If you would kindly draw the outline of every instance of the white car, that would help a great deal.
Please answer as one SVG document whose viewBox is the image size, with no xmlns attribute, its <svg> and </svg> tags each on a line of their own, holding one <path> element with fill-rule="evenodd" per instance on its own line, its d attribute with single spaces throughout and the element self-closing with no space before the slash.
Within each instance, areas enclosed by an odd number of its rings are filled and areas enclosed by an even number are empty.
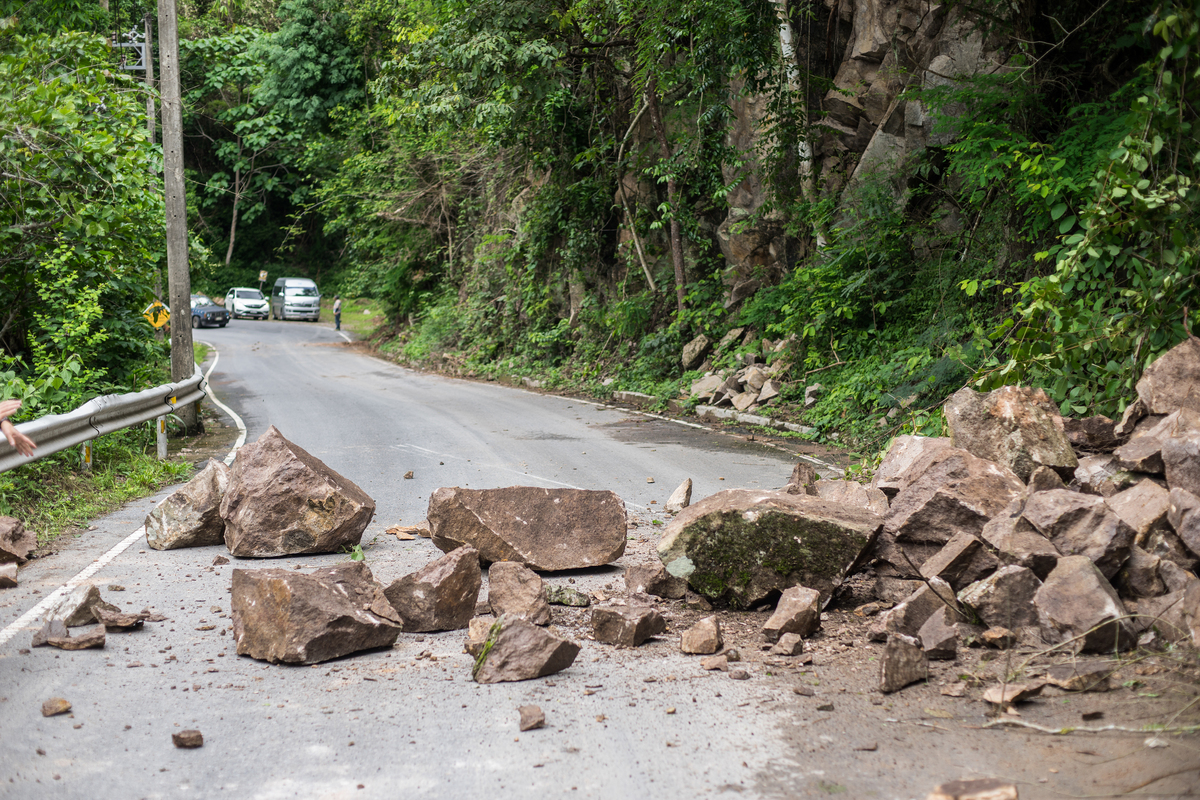
<svg viewBox="0 0 1200 800">
<path fill-rule="evenodd" d="M 269 303 L 258 289 L 242 287 L 236 287 L 229 290 L 225 298 L 225 307 L 233 318 L 246 317 L 260 319 L 267 319 L 269 312 Z"/>
</svg>

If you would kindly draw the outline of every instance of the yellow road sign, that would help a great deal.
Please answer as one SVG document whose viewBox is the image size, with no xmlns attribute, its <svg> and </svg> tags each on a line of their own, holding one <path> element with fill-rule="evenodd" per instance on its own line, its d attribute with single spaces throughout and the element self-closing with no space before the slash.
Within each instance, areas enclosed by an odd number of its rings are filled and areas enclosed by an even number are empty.
<svg viewBox="0 0 1200 800">
<path fill-rule="evenodd" d="M 154 328 L 160 328 L 164 326 L 169 322 L 170 316 L 170 312 L 161 302 L 156 300 L 144 311 L 143 315 L 150 323 Z"/>
<path fill-rule="evenodd" d="M 262 282 L 267 280 L 268 271 L 262 270 L 259 274 L 259 281 Z"/>
</svg>

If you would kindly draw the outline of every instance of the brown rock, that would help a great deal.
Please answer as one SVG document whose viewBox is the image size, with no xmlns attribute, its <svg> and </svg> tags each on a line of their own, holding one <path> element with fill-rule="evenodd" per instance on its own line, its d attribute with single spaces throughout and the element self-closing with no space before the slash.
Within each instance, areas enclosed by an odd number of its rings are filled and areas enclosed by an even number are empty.
<svg viewBox="0 0 1200 800">
<path fill-rule="evenodd" d="M 490 566 L 488 574 L 488 601 L 493 614 L 498 618 L 502 615 L 526 619 L 536 625 L 549 625 L 551 618 L 548 597 L 541 577 L 521 564 L 512 562 L 496 562 Z"/>
<path fill-rule="evenodd" d="M 175 747 L 183 749 L 190 749 L 202 747 L 204 743 L 202 734 L 199 730 L 191 729 L 172 733 L 172 741 Z"/>
<path fill-rule="evenodd" d="M 225 523 L 220 514 L 220 504 L 228 485 L 229 469 L 224 463 L 210 458 L 206 466 L 185 485 L 162 501 L 145 519 L 146 542 L 149 548 L 163 550 L 189 547 L 219 545 L 224 543 Z"/>
<path fill-rule="evenodd" d="M 541 708 L 535 705 L 528 705 L 517 708 L 520 716 L 519 725 L 520 732 L 543 728 L 545 724 L 545 716 Z"/>
<path fill-rule="evenodd" d="M 593 607 L 591 619 L 593 635 L 596 641 L 623 647 L 635 647 L 652 637 L 665 631 L 666 626 L 665 621 L 659 612 L 654 609 L 644 606 L 607 605 Z"/>
<path fill-rule="evenodd" d="M 700 334 L 683 347 L 681 358 L 681 364 L 684 371 L 694 370 L 702 361 L 705 355 L 711 347 L 711 340 L 703 334 Z"/>
<path fill-rule="evenodd" d="M 1184 489 L 1172 489 L 1169 494 L 1168 522 L 1172 526 L 1185 547 L 1195 556 L 1200 556 L 1200 497 Z"/>
<path fill-rule="evenodd" d="M 1190 336 L 1157 359 L 1146 368 L 1137 384 L 1138 397 L 1148 414 L 1170 414 L 1182 408 L 1200 409 L 1200 341 Z"/>
<path fill-rule="evenodd" d="M 12 517 L 0 516 L 0 563 L 14 562 L 20 564 L 24 564 L 37 545 L 35 533 L 26 529 L 21 521 Z"/>
<path fill-rule="evenodd" d="M 988 522 L 981 533 L 981 538 L 993 548 L 1000 563 L 1004 565 L 1014 565 L 1028 568 L 1040 579 L 1044 579 L 1054 567 L 1061 555 L 1052 542 L 1034 528 L 1022 515 L 1024 505 L 1023 501 L 1015 501 L 999 515 Z"/>
<path fill-rule="evenodd" d="M 1172 436 L 1163 441 L 1161 453 L 1167 485 L 1171 488 L 1180 488 L 1200 495 L 1200 430 L 1184 427 L 1184 420 L 1190 417 L 1190 414 L 1182 414 Z"/>
<path fill-rule="evenodd" d="M 496 621 L 494 617 L 476 617 L 470 620 L 468 626 L 468 639 L 464 646 L 464 650 L 473 657 L 478 657 L 482 650 L 491 628 Z"/>
<path fill-rule="evenodd" d="M 916 463 L 932 452 L 951 446 L 949 437 L 931 437 L 904 435 L 895 438 L 874 474 L 871 486 L 880 489 L 890 498 L 898 493 L 905 478 Z"/>
<path fill-rule="evenodd" d="M 18 565 L 14 562 L 0 564 L 0 588 L 14 588 L 18 586 Z"/>
<path fill-rule="evenodd" d="M 359 487 L 283 436 L 275 427 L 271 426 L 256 442 L 240 449 L 230 470 L 228 487 L 221 503 L 220 513 L 225 523 L 225 542 L 232 554 L 241 557 L 263 557 L 315 553 L 332 553 L 360 543 L 362 534 L 374 515 L 375 503 Z"/>
<path fill-rule="evenodd" d="M 937 787 L 927 796 L 926 800 L 1018 800 L 1018 792 L 1016 786 L 1006 781 L 991 778 L 981 779 L 957 780 L 942 784 Z"/>
<path fill-rule="evenodd" d="M 1135 598 L 1151 597 L 1166 594 L 1168 590 L 1159 573 L 1161 559 L 1134 545 L 1130 551 L 1130 556 L 1117 576 L 1117 585 L 1123 589 L 1124 596 Z"/>
<path fill-rule="evenodd" d="M 64 636 L 50 636 L 47 640 L 47 644 L 60 649 L 74 651 L 95 648 L 103 648 L 106 640 L 105 627 L 101 625 L 94 625 L 81 630 L 76 637 Z"/>
<path fill-rule="evenodd" d="M 642 593 L 668 599 L 682 599 L 687 592 L 687 581 L 683 579 L 672 576 L 661 563 L 631 566 L 626 569 L 625 578 L 626 591 L 630 594 Z"/>
<path fill-rule="evenodd" d="M 395 581 L 384 590 L 386 598 L 399 615 L 402 632 L 422 632 L 465 629 L 474 614 L 482 583 L 478 551 L 470 547 L 461 547 L 430 563 L 420 570 Z"/>
<path fill-rule="evenodd" d="M 815 484 L 821 479 L 812 464 L 801 461 L 794 466 L 793 471 L 784 489 L 785 493 L 814 496 L 819 496 Z"/>
<path fill-rule="evenodd" d="M 1041 693 L 1045 683 L 1034 683 L 1030 684 L 1018 683 L 1006 683 L 991 686 L 984 693 L 982 699 L 986 702 L 996 705 L 1009 705 L 1027 700 Z"/>
<path fill-rule="evenodd" d="M 706 658 L 700 660 L 700 665 L 703 670 L 710 671 L 728 671 L 729 667 L 729 660 L 727 656 L 722 654 L 713 656 Z"/>
<path fill-rule="evenodd" d="M 700 620 L 693 626 L 682 632 L 680 642 L 680 651 L 689 654 L 714 654 L 723 647 L 723 641 L 720 624 L 716 616 L 709 616 Z"/>
<path fill-rule="evenodd" d="M 982 541 L 966 531 L 955 534 L 939 552 L 923 564 L 920 571 L 922 577 L 927 579 L 936 577 L 945 581 L 953 589 L 957 591 L 972 583 L 985 577 L 996 569 L 1000 564 L 999 560 L 984 546 Z"/>
<path fill-rule="evenodd" d="M 880 691 L 885 694 L 893 693 L 917 681 L 928 679 L 928 662 L 923 648 L 917 638 L 900 634 L 896 634 L 889 638 L 881 660 Z"/>
<path fill-rule="evenodd" d="M 1072 446 L 1079 450 L 1095 452 L 1110 452 L 1121 443 L 1121 438 L 1116 435 L 1116 424 L 1113 420 L 1101 415 L 1079 419 L 1063 418 L 1064 430 Z"/>
<path fill-rule="evenodd" d="M 841 507 L 818 498 L 769 491 L 725 490 L 688 507 L 669 524 L 656 550 L 670 574 L 687 579 L 693 589 L 712 600 L 723 599 L 738 608 L 750 607 L 792 586 L 803 585 L 828 595 L 848 571 L 858 563 L 877 534 L 881 520 L 875 515 L 860 509 Z"/>
<path fill-rule="evenodd" d="M 819 480 L 814 484 L 816 491 L 816 495 L 831 502 L 862 508 L 882 517 L 888 511 L 888 499 L 882 490 L 853 481 L 839 480 L 833 481 Z"/>
<path fill-rule="evenodd" d="M 45 620 L 61 620 L 69 627 L 76 627 L 93 623 L 98 621 L 92 609 L 97 606 L 106 606 L 111 610 L 118 610 L 101 599 L 99 589 L 91 584 L 80 584 L 72 589 L 55 604 L 45 615 Z"/>
<path fill-rule="evenodd" d="M 762 631 L 765 638 L 770 642 L 777 642 L 782 635 L 788 633 L 795 633 L 803 637 L 810 636 L 820 628 L 820 592 L 800 586 L 789 587 L 782 593 L 774 612 L 764 625 Z"/>
<path fill-rule="evenodd" d="M 99 604 L 93 608 L 93 613 L 97 621 L 103 625 L 106 631 L 123 631 L 141 628 L 150 615 L 148 610 L 132 613 L 122 612 L 118 608 L 104 604 Z"/>
<path fill-rule="evenodd" d="M 883 605 L 894 605 L 904 601 L 923 585 L 924 581 L 913 579 L 903 579 L 886 576 L 877 577 L 873 586 L 873 594 Z"/>
<path fill-rule="evenodd" d="M 1136 632 L 1125 617 L 1125 611 L 1115 591 L 1092 561 L 1085 556 L 1064 556 L 1035 594 L 1034 600 L 1043 636 L 1052 643 L 1070 643 L 1070 649 L 1076 652 L 1108 652 L 1130 648 L 1136 644 Z"/>
<path fill-rule="evenodd" d="M 1136 543 L 1144 547 L 1144 543 L 1151 532 L 1168 528 L 1167 516 L 1170 506 L 1169 491 L 1153 480 L 1143 480 L 1128 488 L 1105 499 L 1107 505 L 1121 520 L 1134 530 Z"/>
<path fill-rule="evenodd" d="M 774 645 L 769 652 L 774 655 L 794 656 L 803 654 L 804 650 L 804 641 L 800 634 L 794 633 L 784 633 Z"/>
<path fill-rule="evenodd" d="M 906 557 L 901 563 L 893 563 L 903 577 L 910 577 L 932 553 L 925 555 L 910 545 L 929 545 L 934 552 L 961 531 L 978 536 L 988 520 L 1002 512 L 1009 503 L 1023 494 L 1025 488 L 1016 475 L 1006 468 L 956 448 L 942 448 L 923 458 L 906 477 L 885 518 L 881 544 L 891 541 L 900 546 Z"/>
<path fill-rule="evenodd" d="M 928 660 L 952 660 L 956 659 L 960 636 L 960 620 L 956 611 L 948 606 L 943 606 L 930 616 L 920 628 L 917 636 Z"/>
<path fill-rule="evenodd" d="M 1030 494 L 1040 491 L 1046 491 L 1066 488 L 1062 478 L 1054 469 L 1044 466 L 1038 466 L 1029 477 L 1027 486 L 1029 495 Z"/>
<path fill-rule="evenodd" d="M 664 510 L 669 513 L 678 513 L 690 505 L 692 492 L 692 480 L 689 478 L 683 481 L 673 492 L 664 506 Z"/>
<path fill-rule="evenodd" d="M 1112 678 L 1116 668 L 1112 664 L 1104 662 L 1094 662 L 1074 659 L 1066 663 L 1051 666 L 1044 677 L 1048 683 L 1066 691 L 1075 692 L 1108 692 L 1112 687 Z"/>
<path fill-rule="evenodd" d="M 1108 497 L 1116 494 L 1136 484 L 1140 477 L 1123 468 L 1116 455 L 1086 456 L 1081 459 L 1075 472 L 1073 484 L 1085 493 Z"/>
<path fill-rule="evenodd" d="M 559 570 L 599 566 L 614 561 L 623 555 L 626 542 L 626 516 L 624 502 L 613 492 L 516 486 L 496 489 L 476 490 L 453 487 L 437 489 L 430 498 L 428 516 L 433 544 L 447 552 L 466 543 L 478 549 L 484 562 L 510 561 L 524 564 L 535 570 Z"/>
<path fill-rule="evenodd" d="M 274 663 L 317 663 L 359 651 L 394 645 L 401 629 L 401 620 L 364 562 L 349 562 L 319 569 L 309 574 L 280 569 L 234 570 L 232 574 L 232 626 L 238 654 Z"/>
<path fill-rule="evenodd" d="M 558 636 L 523 619 L 503 616 L 491 626 L 487 639 L 474 665 L 472 676 L 477 683 L 492 683 L 527 680 L 544 676 L 564 670 L 572 664 L 580 649 L 579 645 Z"/>
<path fill-rule="evenodd" d="M 1016 630 L 1023 627 L 1038 624 L 1038 615 L 1031 602 L 1043 584 L 1032 571 L 1023 567 L 1012 565 L 1003 567 L 992 575 L 968 587 L 959 593 L 958 600 L 972 609 L 987 626 L 1001 626 Z"/>
<path fill-rule="evenodd" d="M 53 697 L 43 702 L 41 709 L 42 717 L 48 717 L 55 716 L 69 712 L 73 705 L 62 697 Z"/>
<path fill-rule="evenodd" d="M 1041 389 L 1013 386 L 1004 386 L 986 394 L 980 394 L 969 388 L 963 388 L 949 398 L 943 408 L 953 447 L 965 450 L 980 458 L 1007 466 L 1024 482 L 1038 466 L 1047 466 L 1064 475 L 1071 475 L 1079 463 L 1065 431 L 1058 410 Z"/>
<path fill-rule="evenodd" d="M 221 566 L 229 564 L 230 562 L 228 558 L 224 556 L 219 555 L 213 558 L 212 566 Z"/>
<path fill-rule="evenodd" d="M 917 636 L 928 618 L 947 606 L 953 608 L 957 605 L 953 589 L 944 581 L 935 577 L 920 584 L 913 594 L 891 609 L 879 615 L 872 623 L 868 631 L 868 638 L 872 641 L 885 641 L 895 634 Z"/>
<path fill-rule="evenodd" d="M 1162 458 L 1162 447 L 1171 435 L 1179 418 L 1180 411 L 1164 417 L 1149 417 L 1139 423 L 1129 441 L 1114 451 L 1117 466 L 1122 469 L 1151 474 L 1160 475 L 1164 473 L 1164 464 Z"/>
<path fill-rule="evenodd" d="M 1095 562 L 1107 578 L 1113 578 L 1127 558 L 1134 539 L 1134 531 L 1112 512 L 1102 498 L 1064 490 L 1034 493 L 1026 502 L 1022 516 L 1049 539 L 1063 555 L 1085 555 Z"/>
<path fill-rule="evenodd" d="M 67 627 L 62 620 L 50 620 L 43 623 L 42 627 L 33 634 L 30 647 L 48 646 L 50 638 L 69 638 L 69 632 Z"/>
<path fill-rule="evenodd" d="M 998 626 L 994 626 L 983 631 L 979 636 L 980 642 L 986 646 L 1001 650 L 1007 650 L 1015 646 L 1018 641 L 1018 635 L 1006 627 Z"/>
</svg>

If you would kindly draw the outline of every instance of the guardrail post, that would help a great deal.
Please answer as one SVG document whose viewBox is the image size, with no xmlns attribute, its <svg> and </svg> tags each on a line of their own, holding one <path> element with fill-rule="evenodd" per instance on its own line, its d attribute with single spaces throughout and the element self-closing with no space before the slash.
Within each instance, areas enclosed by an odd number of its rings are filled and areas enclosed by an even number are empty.
<svg viewBox="0 0 1200 800">
<path fill-rule="evenodd" d="M 91 471 L 93 464 L 93 443 L 91 439 L 82 443 L 82 468 L 86 471 Z"/>
<path fill-rule="evenodd" d="M 156 429 L 157 456 L 158 460 L 166 460 L 168 456 L 167 444 L 166 421 L 167 417 L 166 415 L 158 417 L 155 421 Z"/>
</svg>

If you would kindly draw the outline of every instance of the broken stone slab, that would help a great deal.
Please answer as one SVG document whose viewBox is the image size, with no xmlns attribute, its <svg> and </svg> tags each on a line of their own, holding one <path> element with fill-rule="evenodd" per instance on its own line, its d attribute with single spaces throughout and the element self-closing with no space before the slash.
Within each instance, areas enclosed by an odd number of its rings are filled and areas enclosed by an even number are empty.
<svg viewBox="0 0 1200 800">
<path fill-rule="evenodd" d="M 1048 669 L 1044 677 L 1046 682 L 1068 692 L 1106 692 L 1112 689 L 1112 679 L 1116 667 L 1110 663 L 1073 660 L 1069 662 L 1052 666 Z"/>
<path fill-rule="evenodd" d="M 1110 452 L 1123 441 L 1116 433 L 1116 422 L 1102 414 L 1090 417 L 1079 419 L 1063 418 L 1064 430 L 1072 446 L 1078 450 L 1093 452 Z"/>
<path fill-rule="evenodd" d="M 210 458 L 206 466 L 182 487 L 159 503 L 147 516 L 144 522 L 147 546 L 156 550 L 165 550 L 191 547 L 220 545 L 224 543 L 225 523 L 220 514 L 220 504 L 228 486 L 229 469 L 224 463 Z"/>
<path fill-rule="evenodd" d="M 986 778 L 949 781 L 938 786 L 927 796 L 926 800 L 1018 800 L 1018 791 L 1015 785 L 999 779 Z"/>
<path fill-rule="evenodd" d="M 873 476 L 871 487 L 880 489 L 890 498 L 897 494 L 905 477 L 916 463 L 931 452 L 951 446 L 949 437 L 931 437 L 904 435 L 895 438 Z"/>
<path fill-rule="evenodd" d="M 113 611 L 120 610 L 102 600 L 98 587 L 92 584 L 81 584 L 73 588 L 47 611 L 44 620 L 62 620 L 67 627 L 76 627 L 90 624 L 98 621 L 92 609 L 97 606 L 104 606 Z"/>
<path fill-rule="evenodd" d="M 428 516 L 433 544 L 445 552 L 465 544 L 476 547 L 484 562 L 517 562 L 539 571 L 551 571 L 599 566 L 615 561 L 623 555 L 626 543 L 626 515 L 624 502 L 614 492 L 515 486 L 504 488 L 479 490 L 454 487 L 437 489 L 430 498 Z"/>
<path fill-rule="evenodd" d="M 185 749 L 195 749 L 203 746 L 204 740 L 201 731 L 194 729 L 188 729 L 172 733 L 172 743 L 176 748 Z"/>
<path fill-rule="evenodd" d="M 881 642 L 886 641 L 891 635 L 900 634 L 917 637 L 923 625 L 934 613 L 948 606 L 954 609 L 957 605 L 953 589 L 942 579 L 934 577 L 926 582 L 922 582 L 911 595 L 893 608 L 878 615 L 872 622 L 868 630 L 868 640 Z"/>
<path fill-rule="evenodd" d="M 1121 466 L 1120 462 L 1116 455 L 1096 455 L 1082 458 L 1075 472 L 1072 485 L 1086 493 L 1107 497 L 1112 496 L 1136 484 L 1141 477 Z"/>
<path fill-rule="evenodd" d="M 0 516 L 0 563 L 7 563 L 14 562 L 22 565 L 28 560 L 29 556 L 36 548 L 36 535 L 33 531 L 27 530 L 21 521 L 13 517 Z"/>
<path fill-rule="evenodd" d="M 928 660 L 956 660 L 960 637 L 960 620 L 956 611 L 948 606 L 943 606 L 931 615 L 920 628 L 917 637 L 921 644 Z"/>
<path fill-rule="evenodd" d="M 1113 512 L 1134 531 L 1136 544 L 1144 547 L 1147 539 L 1152 532 L 1169 528 L 1167 517 L 1170 507 L 1169 490 L 1153 480 L 1141 480 L 1129 488 L 1106 498 L 1106 503 Z"/>
<path fill-rule="evenodd" d="M 1097 567 L 1086 555 L 1064 556 L 1035 593 L 1034 602 L 1043 636 L 1048 642 L 1068 644 L 1068 650 L 1076 652 L 1109 652 L 1131 648 L 1136 645 L 1137 636 L 1114 589 Z"/>
<path fill-rule="evenodd" d="M 686 478 L 674 491 L 670 496 L 665 505 L 664 510 L 669 513 L 678 513 L 690 505 L 692 492 L 692 479 Z"/>
<path fill-rule="evenodd" d="M 744 391 L 733 395 L 730 397 L 733 407 L 740 412 L 744 412 L 749 410 L 756 405 L 758 395 L 758 391 Z"/>
<path fill-rule="evenodd" d="M 666 625 L 664 618 L 657 610 L 645 606 L 606 605 L 593 607 L 591 617 L 592 633 L 596 641 L 623 647 L 636 647 L 648 639 L 665 631 Z"/>
<path fill-rule="evenodd" d="M 589 595 L 571 587 L 545 585 L 547 600 L 548 604 L 572 607 L 586 607 L 590 605 L 591 599 Z"/>
<path fill-rule="evenodd" d="M 1185 569 L 1164 558 L 1160 558 L 1159 567 L 1159 575 L 1167 589 L 1168 593 L 1184 589 L 1193 581 L 1197 580 L 1197 571 Z"/>
<path fill-rule="evenodd" d="M 960 389 L 945 402 L 944 411 L 952 447 L 963 449 L 980 458 L 1007 466 L 1023 481 L 1027 481 L 1037 466 L 1048 466 L 1063 475 L 1070 476 L 1078 465 L 1077 458 L 1065 431 L 1060 413 L 1043 390 L 1009 385 L 983 395 L 969 388 Z"/>
<path fill-rule="evenodd" d="M 1136 472 L 1160 475 L 1164 473 L 1164 465 L 1162 457 L 1162 447 L 1171 436 L 1181 412 L 1177 411 L 1164 417 L 1150 416 L 1139 423 L 1128 442 L 1114 451 L 1117 467 Z"/>
<path fill-rule="evenodd" d="M 384 589 L 385 596 L 400 618 L 402 632 L 426 632 L 465 629 L 474 614 L 482 583 L 482 576 L 478 551 L 470 547 L 461 547 L 428 564 L 420 570 L 397 580 Z"/>
<path fill-rule="evenodd" d="M 69 637 L 69 632 L 66 626 L 62 620 L 50 620 L 43 623 L 42 627 L 33 634 L 30 647 L 48 646 L 50 638 L 65 638 Z"/>
<path fill-rule="evenodd" d="M 795 633 L 803 637 L 810 636 L 820 628 L 821 595 L 818 591 L 800 586 L 793 586 L 783 592 L 772 615 L 763 626 L 762 633 L 768 642 L 777 642 L 782 635 L 788 633 Z"/>
<path fill-rule="evenodd" d="M 141 628 L 150 616 L 150 612 L 147 608 L 139 612 L 123 612 L 118 608 L 105 604 L 94 605 L 92 611 L 97 621 L 108 631 L 126 631 Z"/>
<path fill-rule="evenodd" d="M 685 579 L 694 590 L 712 600 L 723 600 L 738 608 L 752 607 L 776 593 L 798 585 L 809 587 L 828 597 L 844 576 L 861 561 L 878 533 L 881 518 L 865 510 L 838 506 L 823 499 L 777 492 L 738 489 L 720 492 L 692 505 L 669 523 L 656 551 L 670 574 Z"/>
<path fill-rule="evenodd" d="M 691 387 L 690 395 L 700 401 L 705 402 L 710 401 L 725 382 L 725 378 L 717 374 L 710 374 L 694 382 Z"/>
<path fill-rule="evenodd" d="M 68 712 L 72 709 L 72 704 L 64 698 L 58 697 L 53 697 L 43 702 L 41 709 L 42 717 L 50 717 L 60 715 Z"/>
<path fill-rule="evenodd" d="M 861 484 L 855 481 L 839 480 L 819 480 L 814 484 L 817 497 L 836 503 L 863 508 L 882 517 L 888 511 L 888 499 L 882 490 Z"/>
<path fill-rule="evenodd" d="M 74 651 L 94 648 L 104 648 L 106 639 L 106 631 L 103 625 L 97 624 L 86 628 L 73 637 L 69 635 L 65 636 L 49 636 L 46 644 L 64 650 Z"/>
<path fill-rule="evenodd" d="M 1051 541 L 1059 552 L 1065 555 L 1085 555 L 1096 563 L 1107 579 L 1112 579 L 1127 559 L 1135 537 L 1134 530 L 1110 509 L 1103 498 L 1065 490 L 1054 490 L 1031 495 L 1026 501 L 1022 516 Z"/>
<path fill-rule="evenodd" d="M 681 366 L 685 372 L 695 369 L 703 360 L 705 355 L 711 347 L 712 341 L 705 335 L 701 333 L 683 347 L 681 355 Z"/>
<path fill-rule="evenodd" d="M 1182 408 L 1200 409 L 1200 341 L 1193 337 L 1189 337 L 1151 363 L 1143 372 L 1136 386 L 1139 399 L 1149 414 L 1170 414 Z"/>
<path fill-rule="evenodd" d="M 928 678 L 928 661 L 921 643 L 914 637 L 896 633 L 888 639 L 881 662 L 880 681 L 880 691 L 885 694 L 893 693 L 911 684 Z"/>
<path fill-rule="evenodd" d="M 804 401 L 805 408 L 810 408 L 816 404 L 825 392 L 824 388 L 820 383 L 805 386 Z"/>
<path fill-rule="evenodd" d="M 1061 554 L 1050 540 L 1036 530 L 1031 523 L 1022 516 L 1024 501 L 1015 501 L 999 515 L 988 522 L 979 537 L 994 549 L 996 557 L 1002 565 L 1014 565 L 1028 568 L 1041 580 L 1054 568 Z"/>
<path fill-rule="evenodd" d="M 14 562 L 10 563 L 0 564 L 0 589 L 7 588 L 14 588 L 18 586 L 18 565 Z"/>
<path fill-rule="evenodd" d="M 958 591 L 970 584 L 987 576 L 1000 566 L 999 560 L 984 545 L 982 540 L 971 533 L 963 531 L 954 535 L 938 553 L 929 559 L 921 566 L 920 573 L 923 578 L 939 578 L 945 581 L 954 591 Z"/>
<path fill-rule="evenodd" d="M 720 624 L 716 616 L 709 616 L 700 620 L 695 624 L 681 633 L 680 648 L 682 653 L 707 655 L 717 653 L 723 646 L 723 641 Z"/>
<path fill-rule="evenodd" d="M 1039 624 L 1038 612 L 1031 604 L 1043 584 L 1030 569 L 1014 565 L 1009 565 L 1001 568 L 992 575 L 969 586 L 958 594 L 958 601 L 971 608 L 987 626 L 1001 626 L 1014 630 Z"/>
<path fill-rule="evenodd" d="M 1182 543 L 1192 555 L 1200 557 L 1200 497 L 1184 489 L 1172 489 L 1169 494 L 1168 522 L 1174 529 Z"/>
<path fill-rule="evenodd" d="M 402 621 L 364 562 L 350 562 L 318 569 L 309 574 L 283 569 L 234 569 L 232 575 L 232 626 L 238 654 L 273 663 L 312 664 L 344 656 L 358 651 L 393 646 L 400 632 Z"/>
<path fill-rule="evenodd" d="M 903 550 L 910 564 L 894 564 L 899 569 L 918 570 L 927 556 L 908 544 L 943 546 L 957 533 L 964 532 L 978 536 L 988 521 L 1000 513 L 1015 499 L 1023 495 L 1026 487 L 1012 471 L 1003 466 L 977 457 L 961 449 L 949 447 L 936 450 L 919 461 L 905 477 L 900 491 L 893 499 L 884 521 L 883 538 L 893 541 Z"/>
<path fill-rule="evenodd" d="M 756 396 L 761 390 L 769 376 L 764 366 L 758 365 L 752 365 L 747 368 L 743 377 L 743 385 L 746 390 L 753 392 Z"/>
<path fill-rule="evenodd" d="M 520 563 L 510 562 L 495 562 L 488 569 L 488 601 L 493 614 L 498 618 L 505 614 L 526 619 L 536 625 L 549 625 L 551 617 L 547 593 L 541 577 Z"/>
<path fill-rule="evenodd" d="M 225 542 L 231 554 L 241 557 L 268 557 L 299 554 L 332 553 L 359 544 L 363 533 L 375 514 L 375 502 L 355 484 L 283 436 L 275 426 L 271 426 L 257 441 L 239 449 L 229 473 L 229 483 L 221 502 L 220 514 L 225 523 Z"/>
<path fill-rule="evenodd" d="M 580 649 L 579 645 L 525 620 L 505 615 L 492 624 L 472 670 L 472 678 L 479 683 L 496 683 L 528 680 L 556 673 L 568 668 L 574 661 Z"/>
<path fill-rule="evenodd" d="M 519 720 L 519 730 L 522 732 L 543 728 L 545 724 L 545 714 L 539 706 L 533 705 L 518 706 Z"/>
<path fill-rule="evenodd" d="M 767 379 L 764 383 L 757 397 L 757 403 L 760 405 L 780 395 L 784 386 L 780 381 L 773 379 Z"/>
<path fill-rule="evenodd" d="M 1147 414 L 1146 407 L 1139 398 L 1129 405 L 1128 405 L 1123 413 L 1121 418 L 1114 427 L 1114 433 L 1119 439 L 1124 440 L 1131 436 L 1137 425 Z"/>
</svg>

